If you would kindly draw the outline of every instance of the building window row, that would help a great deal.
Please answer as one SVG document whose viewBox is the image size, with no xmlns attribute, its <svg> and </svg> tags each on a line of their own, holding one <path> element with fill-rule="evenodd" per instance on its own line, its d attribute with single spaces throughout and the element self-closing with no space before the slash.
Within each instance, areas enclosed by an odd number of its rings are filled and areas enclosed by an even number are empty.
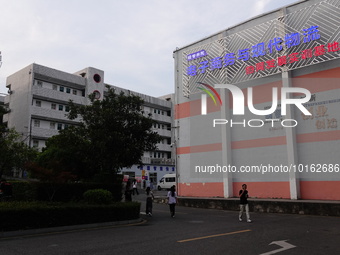
<svg viewBox="0 0 340 255">
<path fill-rule="evenodd" d="M 70 124 L 66 124 L 54 122 L 49 122 L 49 127 L 50 129 L 54 129 L 55 131 L 55 129 L 59 130 L 66 129 L 70 127 Z M 39 127 L 45 128 L 43 127 L 48 128 L 45 121 L 45 123 L 43 123 L 43 121 L 35 119 L 34 121 L 33 119 L 33 126 L 36 127 L 41 128 Z"/>
<path fill-rule="evenodd" d="M 170 159 L 171 157 L 171 153 L 169 152 L 165 152 L 153 151 L 155 152 L 150 152 L 150 158 L 163 158 Z"/>
<path fill-rule="evenodd" d="M 166 111 L 164 110 L 154 108 L 153 111 L 154 114 L 165 115 L 167 116 L 171 116 L 171 111 L 169 110 Z"/>
<path fill-rule="evenodd" d="M 156 121 L 153 125 L 153 128 L 158 129 L 156 128 L 161 129 L 171 130 L 171 126 L 170 124 L 166 124 L 156 123 Z"/>
<path fill-rule="evenodd" d="M 50 109 L 55 110 L 63 111 L 68 112 L 70 111 L 68 110 L 70 110 L 68 105 L 59 104 L 47 102 L 43 102 L 40 100 L 35 100 L 35 106 L 38 107 L 48 108 L 48 105 L 50 105 Z"/>
<path fill-rule="evenodd" d="M 83 90 L 79 90 L 68 87 L 55 84 L 52 84 L 38 80 L 35 80 L 35 85 L 37 85 L 39 87 L 49 88 L 56 91 L 64 92 L 68 94 L 79 95 L 85 96 L 85 91 Z"/>
</svg>

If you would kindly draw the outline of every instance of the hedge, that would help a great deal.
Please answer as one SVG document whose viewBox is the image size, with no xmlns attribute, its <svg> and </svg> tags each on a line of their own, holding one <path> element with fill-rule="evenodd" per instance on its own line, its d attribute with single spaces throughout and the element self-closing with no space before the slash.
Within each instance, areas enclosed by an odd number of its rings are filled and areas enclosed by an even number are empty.
<svg viewBox="0 0 340 255">
<path fill-rule="evenodd" d="M 25 230 L 30 229 L 63 226 L 107 222 L 127 220 L 130 220 L 139 218 L 140 210 L 140 203 L 134 202 L 125 203 L 119 202 L 108 205 L 91 205 L 83 203 L 71 204 L 54 203 L 32 202 L 2 202 L 0 208 L 1 225 L 0 230 L 4 231 Z"/>
<path fill-rule="evenodd" d="M 104 189 L 109 191 L 112 193 L 114 201 L 118 202 L 122 200 L 122 184 L 120 183 L 109 184 L 91 183 L 68 183 L 60 184 L 54 183 L 32 182 L 22 182 L 11 182 L 13 186 L 13 201 L 38 201 L 71 202 L 69 201 L 77 202 L 83 200 L 83 195 L 87 190 L 98 189 Z"/>
<path fill-rule="evenodd" d="M 83 195 L 84 201 L 85 202 L 89 204 L 108 204 L 112 203 L 113 199 L 112 193 L 109 191 L 102 189 L 92 189 L 94 190 L 90 190 L 86 191 Z"/>
</svg>

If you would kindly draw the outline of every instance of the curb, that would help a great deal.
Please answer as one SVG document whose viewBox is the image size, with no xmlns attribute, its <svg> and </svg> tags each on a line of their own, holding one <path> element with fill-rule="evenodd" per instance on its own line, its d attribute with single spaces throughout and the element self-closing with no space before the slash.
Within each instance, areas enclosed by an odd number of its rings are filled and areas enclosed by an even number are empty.
<svg viewBox="0 0 340 255">
<path fill-rule="evenodd" d="M 260 199 L 250 198 L 248 199 L 250 210 L 251 212 L 268 213 L 274 213 L 293 214 L 306 215 L 331 216 L 340 217 L 340 201 L 310 200 L 299 200 L 277 199 Z M 200 208 L 214 209 L 235 211 L 239 211 L 239 198 L 211 198 L 189 197 L 178 197 L 178 205 L 182 206 Z M 155 197 L 154 203 L 167 203 L 167 197 Z"/>
</svg>

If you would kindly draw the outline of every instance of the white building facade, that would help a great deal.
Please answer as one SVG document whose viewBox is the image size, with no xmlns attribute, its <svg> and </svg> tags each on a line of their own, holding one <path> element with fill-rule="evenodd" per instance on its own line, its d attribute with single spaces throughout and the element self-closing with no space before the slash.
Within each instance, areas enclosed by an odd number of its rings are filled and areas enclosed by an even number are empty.
<svg viewBox="0 0 340 255">
<path fill-rule="evenodd" d="M 29 146 L 40 149 L 45 146 L 45 141 L 50 137 L 58 134 L 59 130 L 66 128 L 70 125 L 77 125 L 79 120 L 69 120 L 66 116 L 69 110 L 68 105 L 70 99 L 76 104 L 85 105 L 90 103 L 88 95 L 94 93 L 98 99 L 102 99 L 105 95 L 108 85 L 118 93 L 122 91 L 127 95 L 131 93 L 140 97 L 144 100 L 143 110 L 146 116 L 150 113 L 157 124 L 152 128 L 164 138 L 157 146 L 158 150 L 150 152 L 145 152 L 142 160 L 144 165 L 142 166 L 134 166 L 130 169 L 123 169 L 124 173 L 128 174 L 133 177 L 139 177 L 148 176 L 154 184 L 165 174 L 175 171 L 173 148 L 170 146 L 172 142 L 172 108 L 171 95 L 161 98 L 157 98 L 131 91 L 104 83 L 104 71 L 91 67 L 86 68 L 78 72 L 72 74 L 37 64 L 32 64 L 6 78 L 6 85 L 9 95 L 5 97 L 4 102 L 5 106 L 11 111 L 8 114 L 4 115 L 3 120 L 9 128 L 15 128 L 15 130 L 23 135 L 23 140 L 25 140 Z"/>
</svg>

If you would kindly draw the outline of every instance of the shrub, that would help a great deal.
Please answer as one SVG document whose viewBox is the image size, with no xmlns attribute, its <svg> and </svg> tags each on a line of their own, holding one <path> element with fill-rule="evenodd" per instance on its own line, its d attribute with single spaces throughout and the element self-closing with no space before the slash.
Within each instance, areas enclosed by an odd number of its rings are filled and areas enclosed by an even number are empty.
<svg viewBox="0 0 340 255">
<path fill-rule="evenodd" d="M 54 183 L 34 182 L 22 181 L 18 182 L 14 181 L 10 181 L 13 185 L 13 196 L 12 200 L 17 201 L 43 201 L 66 202 L 77 202 L 83 200 L 83 195 L 87 190 L 98 189 L 103 189 L 107 190 L 111 192 L 113 196 L 113 201 L 118 202 L 122 201 L 122 184 L 120 180 L 115 183 L 106 184 L 98 183 L 68 183 L 58 184 Z"/>
<path fill-rule="evenodd" d="M 111 192 L 107 190 L 101 189 L 92 189 L 94 190 L 89 190 L 84 193 L 83 195 L 85 202 L 86 202 L 90 204 L 109 204 L 113 202 L 113 197 Z"/>
<path fill-rule="evenodd" d="M 138 219 L 140 212 L 140 203 L 135 202 L 127 203 L 118 202 L 107 205 L 92 205 L 79 203 L 75 204 L 54 203 L 38 202 L 5 202 L 1 203 L 0 212 L 0 219 L 6 219 L 1 222 L 0 231 L 8 231 L 41 228 L 85 224 L 129 220 Z"/>
<path fill-rule="evenodd" d="M 35 183 L 24 181 L 10 181 L 10 182 L 13 186 L 13 195 L 12 200 L 19 201 L 32 201 L 36 200 L 37 192 L 37 187 Z"/>
</svg>

